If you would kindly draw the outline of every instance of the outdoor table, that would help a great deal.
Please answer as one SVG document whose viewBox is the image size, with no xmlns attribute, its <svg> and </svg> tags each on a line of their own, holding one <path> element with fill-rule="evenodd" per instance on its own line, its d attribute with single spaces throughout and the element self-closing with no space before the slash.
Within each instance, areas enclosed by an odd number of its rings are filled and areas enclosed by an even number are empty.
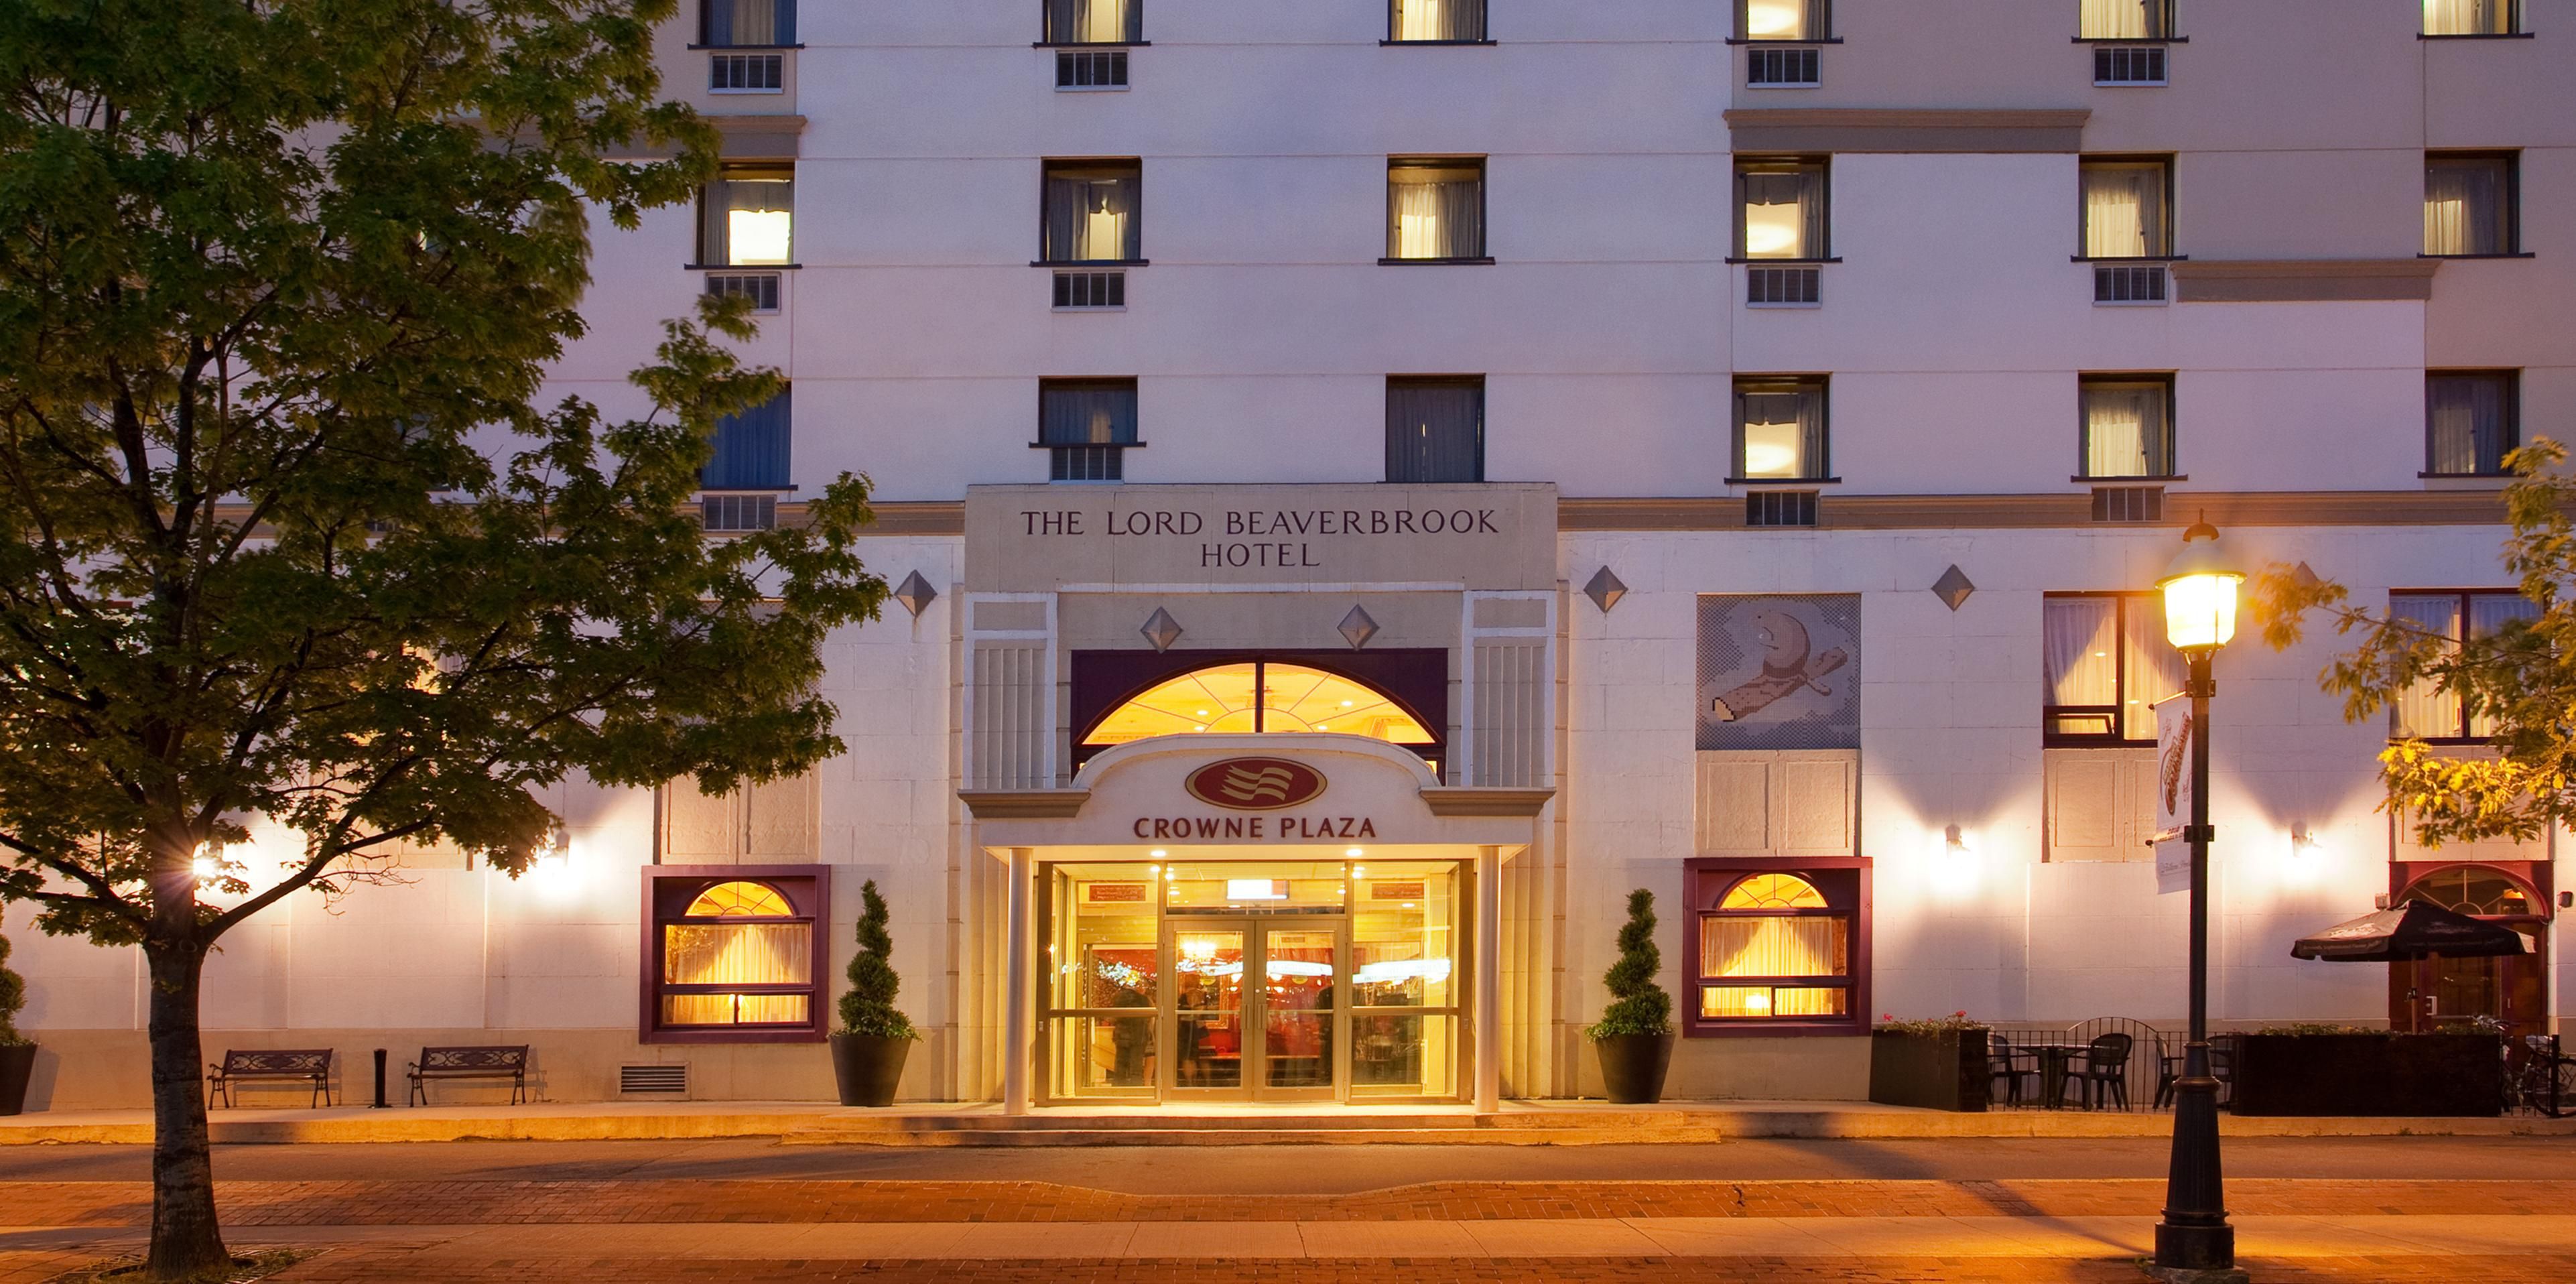
<svg viewBox="0 0 2576 1284">
<path fill-rule="evenodd" d="M 2069 1063 L 2084 1054 L 2090 1048 L 2087 1044 L 2033 1043 L 2014 1045 L 2017 1052 L 2028 1051 L 2038 1056 L 2041 1076 L 2041 1102 L 2047 1109 L 2064 1109 L 2064 1091 Z"/>
</svg>

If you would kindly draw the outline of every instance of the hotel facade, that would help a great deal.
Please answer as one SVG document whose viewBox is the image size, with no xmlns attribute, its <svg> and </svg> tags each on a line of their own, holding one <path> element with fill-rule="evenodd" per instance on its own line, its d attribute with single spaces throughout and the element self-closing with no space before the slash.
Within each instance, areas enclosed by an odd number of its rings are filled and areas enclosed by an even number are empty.
<svg viewBox="0 0 2576 1284">
<path fill-rule="evenodd" d="M 2474 632 L 2522 610 L 2499 560 L 2503 452 L 2576 418 L 2576 96 L 2565 74 L 2576 0 L 1324 0 L 1272 5 L 1171 0 L 688 0 L 661 40 L 666 87 L 723 126 L 726 169 L 698 203 L 599 234 L 587 336 L 561 361 L 557 391 L 640 413 L 624 374 L 701 291 L 748 295 L 787 394 L 723 425 L 701 505 L 711 538 L 780 521 L 845 469 L 874 477 L 879 515 L 863 554 L 899 599 L 826 646 L 843 756 L 732 796 L 564 787 L 565 850 L 516 882 L 449 850 L 406 851 L 403 885 L 295 896 L 229 936 L 207 970 L 206 1047 L 337 1047 L 353 1099 L 371 1048 L 529 1043 L 541 1099 L 828 1099 L 826 1034 L 866 880 L 886 895 L 916 1045 L 901 1095 L 1026 1109 L 1097 1102 L 1495 1100 L 1600 1094 L 1587 1042 L 1630 889 L 1652 890 L 1679 1025 L 1673 1097 L 1860 1098 L 1881 1014 L 2062 1024 L 2108 1015 L 2181 1026 L 2186 898 L 2160 892 L 2151 853 L 2154 705 L 2180 684 L 2152 583 L 2203 516 L 2249 566 L 2300 564 L 2429 627 Z M 2431 695 L 2358 725 L 2316 683 L 2332 637 L 2275 654 L 2247 631 L 2216 661 L 2212 1016 L 2221 1027 L 2494 1016 L 2548 1033 L 2569 1003 L 2554 839 L 2424 849 L 2377 807 L 2376 754 L 2397 733 L 2475 748 L 2480 728 Z M 40 935 L 11 907 L 44 1106 L 147 1102 L 140 957 Z M 2512 924 L 2537 953 L 2413 969 L 2294 962 L 2294 938 L 2411 895 Z"/>
</svg>

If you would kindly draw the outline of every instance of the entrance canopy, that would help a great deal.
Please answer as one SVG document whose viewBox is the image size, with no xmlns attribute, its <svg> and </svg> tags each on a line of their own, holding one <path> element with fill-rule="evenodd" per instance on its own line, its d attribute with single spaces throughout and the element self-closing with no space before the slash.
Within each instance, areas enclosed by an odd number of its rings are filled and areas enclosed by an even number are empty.
<svg viewBox="0 0 2576 1284">
<path fill-rule="evenodd" d="M 2293 957 L 2310 960 L 2377 962 L 2412 961 L 2436 956 L 2456 958 L 2524 955 L 2530 951 L 2530 939 L 2509 927 L 2476 919 L 2418 900 L 2411 900 L 2396 908 L 2376 912 L 2332 927 L 2294 944 Z"/>
</svg>

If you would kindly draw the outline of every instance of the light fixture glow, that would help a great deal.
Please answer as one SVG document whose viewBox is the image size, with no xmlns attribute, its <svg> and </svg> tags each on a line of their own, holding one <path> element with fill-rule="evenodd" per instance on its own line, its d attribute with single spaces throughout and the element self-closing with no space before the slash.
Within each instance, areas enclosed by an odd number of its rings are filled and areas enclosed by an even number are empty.
<svg viewBox="0 0 2576 1284">
<path fill-rule="evenodd" d="M 728 246 L 732 264 L 784 264 L 790 261 L 792 215 L 788 210 L 735 209 L 728 212 Z"/>
<path fill-rule="evenodd" d="M 1358 858 L 1364 855 L 1364 849 L 1357 847 L 1347 848 L 1345 853 L 1346 857 Z"/>
<path fill-rule="evenodd" d="M 2214 650 L 2228 644 L 2235 630 L 2239 591 L 2245 577 L 2229 557 L 2216 528 L 2201 520 L 2185 531 L 2185 545 L 2156 584 L 2163 591 L 2168 641 L 2180 651 Z"/>
<path fill-rule="evenodd" d="M 1158 859 L 1165 857 L 1168 852 L 1164 849 L 1150 849 L 1149 856 Z"/>
<path fill-rule="evenodd" d="M 1283 901 L 1289 898 L 1285 880 L 1263 879 L 1227 879 L 1226 884 L 1226 900 L 1231 901 Z"/>
</svg>

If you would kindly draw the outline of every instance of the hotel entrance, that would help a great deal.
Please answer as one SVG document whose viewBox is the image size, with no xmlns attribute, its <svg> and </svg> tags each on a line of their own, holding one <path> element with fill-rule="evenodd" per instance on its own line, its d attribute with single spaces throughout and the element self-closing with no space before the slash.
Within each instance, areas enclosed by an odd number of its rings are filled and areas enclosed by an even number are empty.
<svg viewBox="0 0 2576 1284">
<path fill-rule="evenodd" d="M 1049 973 L 1041 1032 L 1046 1100 L 1055 1104 L 1109 1101 L 1445 1101 L 1459 1099 L 1464 1005 L 1460 981 L 1468 875 L 1461 860 L 1373 860 L 1356 848 L 1342 860 L 1252 861 L 1165 859 L 1040 863 L 1042 931 Z"/>
</svg>

